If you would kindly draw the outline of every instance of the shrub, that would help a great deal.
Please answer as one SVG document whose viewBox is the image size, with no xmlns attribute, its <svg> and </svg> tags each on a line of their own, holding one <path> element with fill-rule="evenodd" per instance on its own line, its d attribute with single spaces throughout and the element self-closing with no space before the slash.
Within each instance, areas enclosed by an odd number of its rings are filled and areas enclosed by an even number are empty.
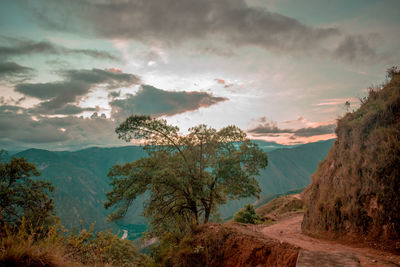
<svg viewBox="0 0 400 267">
<path fill-rule="evenodd" d="M 23 218 L 18 226 L 8 225 L 0 229 L 0 266 L 97 266 L 146 266 L 149 261 L 146 256 L 140 255 L 132 242 L 128 240 L 123 240 L 119 238 L 110 231 L 93 233 L 93 226 L 88 230 L 83 229 L 79 232 L 70 232 L 66 230 L 58 224 L 53 225 L 45 231 L 41 228 L 34 227 Z"/>
<path fill-rule="evenodd" d="M 31 225 L 28 224 L 25 219 L 22 219 L 19 229 L 5 224 L 0 231 L 0 266 L 66 266 L 68 261 L 64 256 L 65 250 L 61 239 L 57 232 L 57 226 L 55 225 L 48 231 L 45 233 L 33 230 Z"/>
<path fill-rule="evenodd" d="M 254 206 L 250 204 L 246 204 L 244 208 L 240 209 L 239 211 L 234 214 L 234 220 L 235 222 L 251 224 L 258 224 L 262 222 L 260 217 L 259 216 L 255 211 Z"/>
</svg>

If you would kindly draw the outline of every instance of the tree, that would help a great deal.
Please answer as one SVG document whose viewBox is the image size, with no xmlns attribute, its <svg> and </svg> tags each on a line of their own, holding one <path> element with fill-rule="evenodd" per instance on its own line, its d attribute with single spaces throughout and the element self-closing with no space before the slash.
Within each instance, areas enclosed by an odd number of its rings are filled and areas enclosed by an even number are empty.
<svg viewBox="0 0 400 267">
<path fill-rule="evenodd" d="M 351 104 L 349 103 L 351 102 L 347 101 L 345 103 L 346 111 L 348 112 Z"/>
<path fill-rule="evenodd" d="M 6 153 L 0 150 L 0 222 L 5 222 L 11 224 L 16 224 L 24 216 L 33 226 L 37 226 L 47 224 L 47 220 L 54 215 L 54 205 L 52 196 L 50 194 L 55 190 L 50 182 L 39 180 L 33 180 L 30 176 L 39 176 L 40 174 L 34 164 L 27 162 L 25 158 L 12 158 L 8 163 L 4 160 Z"/>
<path fill-rule="evenodd" d="M 237 222 L 249 224 L 256 224 L 262 222 L 261 218 L 260 217 L 256 212 L 253 205 L 249 204 L 247 204 L 241 209 L 237 212 L 235 213 L 233 217 L 235 222 Z"/>
<path fill-rule="evenodd" d="M 266 154 L 246 137 L 245 133 L 235 126 L 228 126 L 218 131 L 205 125 L 201 125 L 189 129 L 189 134 L 181 135 L 178 127 L 169 125 L 165 120 L 151 118 L 147 116 L 131 116 L 116 129 L 119 138 L 129 142 L 133 139 L 143 139 L 148 156 L 133 162 L 122 165 L 114 165 L 108 175 L 111 179 L 112 190 L 107 195 L 106 208 L 116 207 L 116 211 L 109 216 L 111 220 L 123 217 L 136 198 L 148 192 L 149 198 L 144 210 L 144 215 L 150 219 L 151 232 L 155 235 L 162 234 L 167 228 L 170 232 L 174 229 L 180 231 L 189 225 L 207 223 L 212 215 L 216 214 L 218 205 L 226 203 L 227 199 L 234 199 L 252 196 L 258 197 L 261 190 L 254 176 L 259 174 L 259 169 L 266 167 L 268 162 Z"/>
</svg>

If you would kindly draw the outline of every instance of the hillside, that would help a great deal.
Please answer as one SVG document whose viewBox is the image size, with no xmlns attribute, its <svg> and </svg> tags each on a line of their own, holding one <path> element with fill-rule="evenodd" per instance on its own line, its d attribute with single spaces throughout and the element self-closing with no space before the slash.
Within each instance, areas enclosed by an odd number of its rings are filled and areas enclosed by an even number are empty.
<svg viewBox="0 0 400 267">
<path fill-rule="evenodd" d="M 275 221 L 281 220 L 283 217 L 294 214 L 301 213 L 304 211 L 304 202 L 300 199 L 299 194 L 293 194 L 289 195 L 286 195 L 276 198 L 265 204 L 261 206 L 256 209 L 257 214 L 264 220 L 268 220 Z"/>
<path fill-rule="evenodd" d="M 295 189 L 302 188 L 310 184 L 310 176 L 317 170 L 318 164 L 321 161 L 326 157 L 328 151 L 335 140 L 328 140 L 319 142 L 306 144 L 291 148 L 282 148 L 267 152 L 269 162 L 267 168 L 261 171 L 258 179 L 261 189 L 262 189 L 260 201 L 262 202 L 263 198 L 268 198 L 272 195 L 285 193 L 290 190 Z M 232 201 L 220 208 L 220 212 L 223 218 L 226 219 L 232 216 L 232 214 L 244 206 L 244 204 L 256 202 L 256 206 L 259 202 L 255 199 L 242 199 Z"/>
<path fill-rule="evenodd" d="M 131 208 L 125 219 L 117 224 L 105 222 L 108 212 L 104 208 L 105 192 L 110 190 L 106 174 L 112 165 L 119 164 L 136 160 L 146 154 L 141 147 L 132 146 L 112 148 L 92 148 L 71 152 L 53 152 L 44 150 L 30 149 L 16 154 L 17 157 L 24 157 L 36 164 L 41 173 L 41 178 L 49 180 L 55 185 L 56 189 L 55 193 L 56 209 L 58 215 L 66 227 L 79 227 L 79 220 L 85 228 L 95 221 L 97 231 L 107 228 L 120 229 L 128 229 L 131 238 L 135 238 L 135 232 L 139 233 L 145 230 L 145 219 L 140 216 L 143 204 L 143 199 L 139 199 L 135 206 Z M 272 194 L 282 193 L 294 188 L 304 187 L 309 184 L 309 177 L 316 169 L 318 164 L 325 156 L 333 142 L 333 140 L 303 145 L 292 148 L 281 148 L 268 152 L 269 162 L 267 169 L 262 171 L 259 180 L 262 191 L 261 196 L 268 196 Z M 243 200 L 233 201 L 222 207 L 220 211 L 223 217 L 229 217 L 246 203 L 253 202 L 252 198 Z M 273 147 L 282 147 L 272 143 L 258 143 L 268 151 Z"/>
<path fill-rule="evenodd" d="M 117 225 L 114 223 L 106 223 L 107 212 L 102 205 L 106 198 L 105 193 L 110 190 L 109 182 L 106 175 L 109 169 L 112 165 L 117 163 L 121 164 L 126 162 L 135 160 L 145 155 L 141 147 L 130 146 L 132 147 L 106 148 L 91 148 L 74 152 L 54 152 L 36 149 L 30 149 L 16 154 L 15 157 L 25 157 L 31 162 L 35 163 L 41 173 L 41 179 L 51 180 L 56 189 L 54 194 L 57 214 L 61 219 L 66 228 L 79 227 L 80 220 L 82 220 L 82 226 L 87 228 L 95 221 L 97 230 L 102 230 L 107 228 L 120 229 L 121 225 L 125 226 L 124 229 L 129 228 L 133 232 L 143 232 L 145 229 L 145 220 L 141 217 L 137 217 L 135 212 L 131 212 L 127 217 L 127 221 L 134 217 L 134 220 L 128 228 L 124 221 Z"/>
<path fill-rule="evenodd" d="M 305 193 L 308 206 L 302 225 L 304 231 L 314 234 L 329 232 L 337 236 L 359 236 L 361 240 L 371 240 L 375 244 L 385 245 L 392 248 L 398 248 L 400 237 L 400 197 L 399 192 L 400 178 L 400 77 L 398 72 L 392 74 L 392 80 L 381 89 L 371 90 L 368 97 L 357 111 L 347 114 L 338 121 L 338 126 L 336 130 L 337 140 L 329 152 L 327 157 L 320 165 L 317 171 L 312 177 L 312 183 Z"/>
</svg>

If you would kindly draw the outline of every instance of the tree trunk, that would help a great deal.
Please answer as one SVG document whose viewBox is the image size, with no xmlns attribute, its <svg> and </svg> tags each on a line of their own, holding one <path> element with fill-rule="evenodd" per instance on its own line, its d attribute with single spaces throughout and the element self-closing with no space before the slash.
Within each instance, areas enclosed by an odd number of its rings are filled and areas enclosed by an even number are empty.
<svg viewBox="0 0 400 267">
<path fill-rule="evenodd" d="M 210 207 L 208 207 L 205 209 L 205 213 L 204 224 L 208 223 L 211 210 Z"/>
<path fill-rule="evenodd" d="M 190 205 L 191 207 L 191 209 L 195 216 L 195 224 L 198 225 L 199 225 L 199 221 L 198 210 L 195 202 L 193 200 Z"/>
<path fill-rule="evenodd" d="M 213 196 L 212 192 L 214 191 L 211 191 L 210 195 L 210 199 L 208 205 L 205 206 L 205 215 L 204 222 L 205 224 L 208 223 L 211 212 L 212 207 L 213 203 Z"/>
</svg>

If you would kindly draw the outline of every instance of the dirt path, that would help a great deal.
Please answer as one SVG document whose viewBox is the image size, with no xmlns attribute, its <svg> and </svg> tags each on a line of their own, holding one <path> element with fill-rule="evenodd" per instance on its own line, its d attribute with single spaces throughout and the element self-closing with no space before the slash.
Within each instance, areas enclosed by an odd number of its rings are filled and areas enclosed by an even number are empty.
<svg viewBox="0 0 400 267">
<path fill-rule="evenodd" d="M 309 251 L 320 251 L 332 253 L 353 253 L 359 258 L 362 266 L 400 266 L 400 256 L 392 254 L 388 252 L 378 250 L 371 248 L 357 247 L 338 243 L 331 241 L 313 238 L 301 233 L 301 223 L 303 218 L 303 214 L 299 214 L 287 219 L 283 220 L 276 224 L 269 226 L 259 226 L 255 227 L 255 230 L 262 233 L 267 237 L 277 239 L 292 244 Z"/>
</svg>

